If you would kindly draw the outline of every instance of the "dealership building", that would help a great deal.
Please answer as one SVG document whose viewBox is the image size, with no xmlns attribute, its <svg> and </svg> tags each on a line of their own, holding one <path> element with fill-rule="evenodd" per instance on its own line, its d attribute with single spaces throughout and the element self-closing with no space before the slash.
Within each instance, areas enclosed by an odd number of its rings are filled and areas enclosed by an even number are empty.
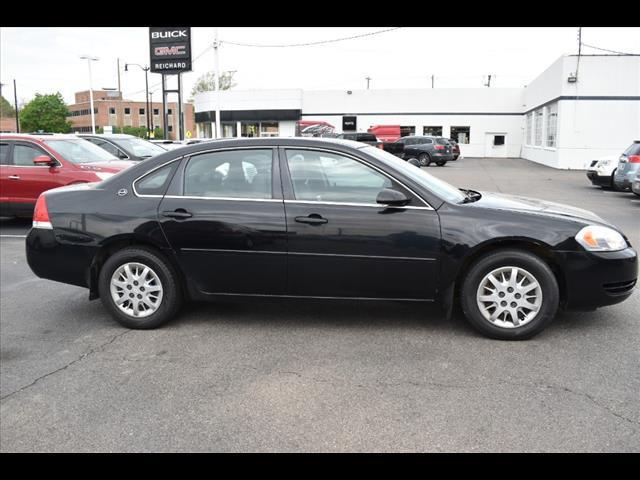
<svg viewBox="0 0 640 480">
<path fill-rule="evenodd" d="M 520 157 L 553 167 L 565 169 L 584 169 L 591 160 L 600 156 L 620 154 L 632 141 L 640 139 L 640 55 L 567 55 L 559 58 L 527 86 L 519 88 L 450 88 L 355 90 L 320 90 L 304 91 L 300 89 L 251 90 L 233 90 L 220 92 L 221 129 L 223 137 L 292 136 L 300 133 L 297 124 L 300 120 L 326 122 L 334 126 L 337 132 L 343 131 L 344 117 L 355 117 L 355 131 L 364 132 L 375 125 L 400 125 L 403 135 L 440 135 L 455 139 L 461 144 L 461 155 L 468 157 Z M 198 137 L 213 137 L 215 132 L 216 92 L 205 92 L 195 95 L 195 117 Z"/>
</svg>

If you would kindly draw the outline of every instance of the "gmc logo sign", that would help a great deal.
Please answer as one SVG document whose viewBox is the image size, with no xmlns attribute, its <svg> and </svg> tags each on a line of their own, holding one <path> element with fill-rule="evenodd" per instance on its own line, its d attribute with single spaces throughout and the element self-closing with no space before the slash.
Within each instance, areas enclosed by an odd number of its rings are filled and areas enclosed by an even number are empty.
<svg viewBox="0 0 640 480">
<path fill-rule="evenodd" d="M 154 54 L 157 56 L 167 56 L 182 55 L 186 54 L 186 48 L 183 44 L 182 46 L 176 46 L 166 47 L 168 46 L 156 47 L 154 49 Z"/>
<path fill-rule="evenodd" d="M 160 39 L 183 38 L 187 38 L 188 36 L 185 30 L 173 30 L 175 31 L 153 32 L 151 34 L 151 39 Z"/>
</svg>

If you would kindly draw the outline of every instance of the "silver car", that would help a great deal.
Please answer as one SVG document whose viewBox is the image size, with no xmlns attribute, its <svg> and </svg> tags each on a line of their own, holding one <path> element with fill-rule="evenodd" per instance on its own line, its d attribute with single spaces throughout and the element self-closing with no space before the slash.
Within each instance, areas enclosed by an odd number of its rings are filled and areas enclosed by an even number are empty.
<svg viewBox="0 0 640 480">
<path fill-rule="evenodd" d="M 632 184 L 631 188 L 633 193 L 637 195 L 638 196 L 640 196 L 640 171 L 638 171 Z"/>
<path fill-rule="evenodd" d="M 616 189 L 623 190 L 631 190 L 631 186 L 637 174 L 640 170 L 640 140 L 636 140 L 621 156 L 619 160 L 617 169 L 614 176 L 614 185 Z"/>
</svg>

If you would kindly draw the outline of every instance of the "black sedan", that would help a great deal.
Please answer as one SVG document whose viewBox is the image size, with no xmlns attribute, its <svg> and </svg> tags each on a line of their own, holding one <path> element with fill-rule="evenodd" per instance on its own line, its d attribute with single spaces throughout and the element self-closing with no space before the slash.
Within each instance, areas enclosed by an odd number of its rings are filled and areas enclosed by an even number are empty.
<svg viewBox="0 0 640 480">
<path fill-rule="evenodd" d="M 487 336 L 503 339 L 525 339 L 537 334 L 553 319 L 558 308 L 587 310 L 623 301 L 631 295 L 638 275 L 637 255 L 622 232 L 589 211 L 533 199 L 456 188 L 380 149 L 352 141 L 305 138 L 230 139 L 193 145 L 149 159 L 99 183 L 57 188 L 40 195 L 26 244 L 28 264 L 37 276 L 89 288 L 91 300 L 99 297 L 118 322 L 130 328 L 154 328 L 173 318 L 183 300 L 302 298 L 377 301 L 388 300 L 439 304 L 448 315 L 457 301 L 470 323 Z"/>
</svg>

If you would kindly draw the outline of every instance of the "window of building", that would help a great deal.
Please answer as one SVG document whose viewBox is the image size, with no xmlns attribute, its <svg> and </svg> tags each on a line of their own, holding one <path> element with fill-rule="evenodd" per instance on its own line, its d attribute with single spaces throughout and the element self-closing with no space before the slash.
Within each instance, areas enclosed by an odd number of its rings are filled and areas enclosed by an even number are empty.
<svg viewBox="0 0 640 480">
<path fill-rule="evenodd" d="M 245 198 L 258 198 L 265 199 L 272 198 L 272 151 L 268 149 L 253 150 L 253 149 L 210 153 L 193 156 L 185 168 L 184 196 Z"/>
<path fill-rule="evenodd" d="M 557 126 L 558 106 L 557 102 L 546 107 L 546 115 L 547 119 L 546 126 L 546 146 L 555 148 L 557 141 Z"/>
<path fill-rule="evenodd" d="M 168 109 L 167 110 L 168 115 L 172 115 L 172 109 L 170 108 Z"/>
<path fill-rule="evenodd" d="M 470 144 L 470 126 L 452 126 L 450 130 L 450 138 L 457 142 L 459 144 Z"/>
<path fill-rule="evenodd" d="M 539 109 L 535 111 L 535 138 L 534 145 L 538 146 L 542 146 L 542 133 L 543 113 L 543 109 Z"/>
<path fill-rule="evenodd" d="M 241 122 L 241 137 L 259 137 L 259 122 Z"/>
<path fill-rule="evenodd" d="M 279 122 L 261 122 L 260 127 L 260 137 L 273 137 L 278 136 L 279 132 Z"/>
<path fill-rule="evenodd" d="M 109 114 L 114 115 L 116 114 L 116 110 L 115 107 L 110 107 L 109 110 Z"/>
<path fill-rule="evenodd" d="M 442 126 L 427 126 L 423 127 L 423 135 L 432 136 L 442 136 L 442 130 L 443 132 Z"/>
<path fill-rule="evenodd" d="M 143 108 L 139 108 L 139 115 L 144 115 L 145 113 L 145 109 Z"/>
<path fill-rule="evenodd" d="M 415 134 L 415 126 L 401 126 L 400 129 L 400 133 L 401 137 L 410 136 L 416 135 Z"/>
<path fill-rule="evenodd" d="M 153 115 L 155 116 L 159 115 L 159 110 L 158 108 L 154 108 L 153 111 Z"/>
<path fill-rule="evenodd" d="M 286 151 L 286 154 L 296 199 L 308 201 L 375 204 L 377 196 L 382 189 L 391 187 L 392 183 L 389 178 L 373 169 L 353 159 L 339 155 L 321 151 L 291 149 Z"/>
<path fill-rule="evenodd" d="M 222 132 L 222 137 L 225 138 L 236 137 L 237 133 L 237 126 L 235 122 L 222 122 L 221 126 Z"/>
<path fill-rule="evenodd" d="M 531 145 L 532 143 L 532 129 L 533 113 L 531 112 L 526 115 L 526 121 L 525 140 L 525 144 L 527 145 Z"/>
<path fill-rule="evenodd" d="M 129 107 L 125 107 L 124 110 L 124 114 L 126 115 L 130 115 L 131 113 L 131 109 Z"/>
<path fill-rule="evenodd" d="M 168 125 L 168 132 L 172 132 L 173 131 L 173 127 L 172 125 Z"/>
<path fill-rule="evenodd" d="M 503 135 L 494 135 L 494 138 L 493 145 L 496 146 L 504 145 L 505 143 L 505 136 Z"/>
</svg>

